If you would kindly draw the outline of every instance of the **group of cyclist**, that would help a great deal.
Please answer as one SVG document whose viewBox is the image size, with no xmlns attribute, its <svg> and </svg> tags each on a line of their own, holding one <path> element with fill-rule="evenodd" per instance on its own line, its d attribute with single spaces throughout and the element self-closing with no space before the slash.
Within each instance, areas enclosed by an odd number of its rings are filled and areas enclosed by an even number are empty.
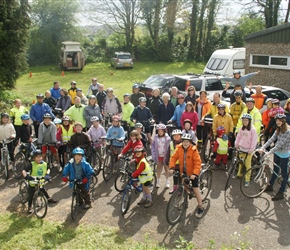
<svg viewBox="0 0 290 250">
<path fill-rule="evenodd" d="M 85 157 L 92 144 L 101 157 L 104 138 L 112 140 L 112 144 L 117 150 L 119 157 L 126 153 L 131 147 L 136 163 L 136 170 L 131 176 L 138 177 L 144 186 L 142 200 L 138 203 L 148 208 L 154 204 L 147 188 L 152 179 L 152 170 L 144 157 L 146 149 L 150 146 L 153 161 L 157 164 L 157 188 L 161 188 L 161 174 L 164 168 L 165 174 L 165 188 L 170 188 L 169 173 L 179 168 L 181 173 L 186 173 L 191 179 L 194 192 L 198 202 L 197 217 L 201 217 L 203 213 L 202 201 L 197 186 L 197 181 L 201 166 L 201 159 L 196 146 L 203 144 L 210 130 L 206 122 L 208 117 L 212 117 L 212 131 L 215 138 L 215 162 L 213 169 L 219 169 L 219 162 L 227 163 L 228 149 L 229 145 L 237 147 L 249 155 L 245 165 L 247 169 L 251 167 L 251 158 L 258 143 L 263 125 L 267 136 L 272 138 L 259 151 L 270 149 L 269 153 L 274 153 L 274 162 L 281 166 L 283 181 L 279 191 L 272 200 L 284 199 L 284 195 L 289 154 L 290 133 L 287 124 L 290 114 L 290 99 L 283 108 L 279 106 L 279 100 L 267 98 L 261 91 L 261 87 L 257 85 L 255 94 L 251 93 L 246 97 L 243 84 L 238 84 L 241 77 L 240 71 L 235 71 L 234 76 L 236 83 L 235 88 L 230 95 L 231 103 L 230 108 L 222 101 L 219 93 L 215 93 L 212 102 L 207 98 L 207 91 L 201 91 L 198 96 L 193 86 L 189 86 L 187 96 L 178 93 L 178 89 L 173 86 L 171 96 L 168 92 L 161 95 L 159 89 L 153 90 L 153 96 L 149 98 L 140 92 L 140 87 L 136 84 L 132 85 L 133 93 L 124 94 L 123 107 L 111 88 L 104 91 L 104 86 L 93 78 L 87 93 L 87 104 L 81 90 L 76 88 L 76 82 L 72 81 L 70 90 L 60 88 L 59 82 L 54 82 L 53 86 L 45 98 L 42 94 L 37 94 L 37 102 L 31 107 L 30 112 L 21 105 L 21 100 L 15 100 L 15 105 L 9 113 L 1 113 L 0 139 L 15 138 L 14 144 L 9 147 L 11 161 L 13 161 L 13 152 L 19 141 L 26 143 L 32 143 L 33 133 L 28 121 L 32 119 L 35 135 L 42 150 L 34 150 L 32 164 L 26 170 L 31 170 L 35 173 L 46 175 L 46 168 L 42 164 L 46 156 L 46 151 L 49 147 L 57 162 L 59 172 L 63 172 L 63 181 L 68 181 L 76 176 L 83 180 L 83 196 L 86 208 L 91 207 L 87 189 L 90 176 L 94 172 Z M 168 136 L 166 124 L 175 123 L 175 130 Z M 74 157 L 68 163 L 66 155 L 68 146 Z M 168 193 L 172 194 L 177 188 L 177 182 L 176 177 L 173 181 L 173 189 Z M 273 177 L 266 191 L 272 191 L 275 177 Z M 129 138 L 129 144 L 123 149 L 127 131 Z M 157 136 L 151 137 L 154 122 Z M 266 111 L 260 114 L 264 104 L 268 105 Z M 227 96 L 228 82 L 222 96 Z M 54 110 L 54 106 L 60 109 L 60 113 Z M 53 107 L 51 98 L 56 99 Z M 240 170 L 236 178 L 240 178 L 241 174 Z M 276 146 L 270 148 L 274 141 Z M 24 176 L 28 176 L 24 171 Z"/>
</svg>

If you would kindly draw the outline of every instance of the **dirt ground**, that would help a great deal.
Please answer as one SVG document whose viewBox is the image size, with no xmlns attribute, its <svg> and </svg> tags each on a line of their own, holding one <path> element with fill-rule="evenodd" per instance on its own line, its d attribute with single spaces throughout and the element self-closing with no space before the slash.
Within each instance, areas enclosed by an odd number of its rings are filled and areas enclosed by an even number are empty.
<svg viewBox="0 0 290 250">
<path fill-rule="evenodd" d="M 120 212 L 121 196 L 114 188 L 113 182 L 115 176 L 108 182 L 103 181 L 102 175 L 98 175 L 98 182 L 95 192 L 93 206 L 90 210 L 81 212 L 76 221 L 70 220 L 71 189 L 61 182 L 61 177 L 56 168 L 51 171 L 53 179 L 46 187 L 50 195 L 59 202 L 55 205 L 50 205 L 45 220 L 61 222 L 67 221 L 72 227 L 84 223 L 105 225 L 119 228 L 121 234 L 132 239 L 144 241 L 146 233 L 149 239 L 156 241 L 170 249 L 176 246 L 175 242 L 181 236 L 189 241 L 193 241 L 198 248 L 205 248 L 209 246 L 209 240 L 214 240 L 216 250 L 224 244 L 228 245 L 239 242 L 250 242 L 251 249 L 290 249 L 290 221 L 288 197 L 280 201 L 270 201 L 273 194 L 265 193 L 259 198 L 251 199 L 244 197 L 239 188 L 239 180 L 232 180 L 232 185 L 225 193 L 224 188 L 226 176 L 224 171 L 214 171 L 212 190 L 209 195 L 204 216 L 200 221 L 193 216 L 197 205 L 195 198 L 190 201 L 186 213 L 177 225 L 171 226 L 167 223 L 165 214 L 167 202 L 170 197 L 168 190 L 164 188 L 165 184 L 164 176 L 162 185 L 153 197 L 154 205 L 149 208 L 138 207 L 137 203 L 140 198 L 138 194 L 132 193 L 132 203 L 127 214 L 123 217 Z M 0 187 L 0 214 L 8 211 L 26 214 L 26 208 L 20 204 L 18 194 L 18 181 L 12 178 L 5 182 L 1 178 Z M 278 184 L 274 188 L 277 193 Z M 286 194 L 290 195 L 288 190 Z"/>
</svg>

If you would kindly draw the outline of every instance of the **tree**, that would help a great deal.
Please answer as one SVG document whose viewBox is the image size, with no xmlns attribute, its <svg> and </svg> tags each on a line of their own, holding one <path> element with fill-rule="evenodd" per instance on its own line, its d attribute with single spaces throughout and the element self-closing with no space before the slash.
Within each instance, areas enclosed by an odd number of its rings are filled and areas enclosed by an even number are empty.
<svg viewBox="0 0 290 250">
<path fill-rule="evenodd" d="M 29 50 L 29 60 L 30 64 L 43 64 L 56 63 L 58 58 L 58 54 L 61 46 L 61 42 L 69 40 L 81 42 L 80 39 L 80 32 L 77 27 L 78 22 L 76 16 L 78 8 L 78 4 L 76 0 L 68 1 L 40 0 L 34 0 L 32 7 L 32 14 L 33 26 L 31 32 L 31 40 Z"/>
<path fill-rule="evenodd" d="M 12 89 L 15 85 L 15 80 L 19 77 L 21 72 L 27 68 L 26 51 L 28 41 L 29 25 L 30 27 L 29 9 L 28 0 L 22 0 L 19 1 L 15 0 L 2 0 L 0 3 L 0 70 L 0 80 L 1 90 Z"/>
</svg>

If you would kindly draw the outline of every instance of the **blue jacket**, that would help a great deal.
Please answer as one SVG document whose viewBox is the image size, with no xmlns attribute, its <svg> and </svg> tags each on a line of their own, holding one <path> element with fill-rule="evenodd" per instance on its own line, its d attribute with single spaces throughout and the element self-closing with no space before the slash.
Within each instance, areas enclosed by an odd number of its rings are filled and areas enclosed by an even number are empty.
<svg viewBox="0 0 290 250">
<path fill-rule="evenodd" d="M 181 127 L 180 121 L 182 114 L 185 109 L 186 104 L 185 102 L 181 105 L 176 106 L 174 113 L 174 114 L 170 120 L 175 121 L 177 121 L 179 127 Z"/>
<path fill-rule="evenodd" d="M 48 113 L 52 116 L 52 120 L 54 120 L 55 117 L 51 110 L 51 109 L 48 104 L 45 103 L 41 104 L 37 103 L 33 105 L 32 104 L 30 111 L 30 116 L 33 122 L 37 121 L 37 122 L 41 123 L 43 120 L 43 115 L 47 113 Z"/>
<path fill-rule="evenodd" d="M 74 159 L 71 159 L 64 168 L 63 173 L 63 177 L 65 177 L 69 176 L 69 182 L 70 180 L 69 187 L 72 188 L 73 188 L 73 182 L 75 178 L 75 172 L 73 164 Z M 85 185 L 85 189 L 87 189 L 88 191 L 89 187 L 90 179 L 94 172 L 93 168 L 91 166 L 88 162 L 86 162 L 84 158 L 83 158 L 81 162 L 83 171 L 83 177 L 81 178 L 87 178 L 88 180 L 88 181 Z"/>
<path fill-rule="evenodd" d="M 124 130 L 122 126 L 116 127 L 112 126 L 108 129 L 106 137 L 108 139 L 117 139 L 124 140 L 125 138 L 125 134 Z M 114 140 L 112 143 L 113 146 L 119 147 L 123 147 L 124 145 L 124 143 L 123 142 Z"/>
<path fill-rule="evenodd" d="M 175 108 L 174 106 L 170 101 L 166 107 L 163 103 L 159 105 L 158 111 L 157 113 L 157 117 L 156 124 L 160 123 L 167 124 L 167 123 L 174 114 Z"/>
<path fill-rule="evenodd" d="M 53 86 L 50 90 L 51 96 L 57 100 L 61 97 L 60 90 L 60 88 L 56 89 L 55 90 Z"/>
</svg>

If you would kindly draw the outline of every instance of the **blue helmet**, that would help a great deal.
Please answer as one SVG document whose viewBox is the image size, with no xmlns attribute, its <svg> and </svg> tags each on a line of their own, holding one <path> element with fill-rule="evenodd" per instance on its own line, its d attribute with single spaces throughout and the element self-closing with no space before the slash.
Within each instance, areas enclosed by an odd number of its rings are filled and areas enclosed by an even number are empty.
<svg viewBox="0 0 290 250">
<path fill-rule="evenodd" d="M 21 114 L 21 120 L 29 120 L 30 118 L 31 117 L 27 114 L 23 114 L 22 116 Z"/>
<path fill-rule="evenodd" d="M 80 155 L 84 155 L 85 154 L 84 150 L 78 147 L 76 148 L 72 151 L 72 155 L 76 155 L 76 154 Z"/>
<path fill-rule="evenodd" d="M 61 124 L 62 122 L 62 120 L 58 118 L 55 118 L 53 121 L 54 124 Z"/>
</svg>

